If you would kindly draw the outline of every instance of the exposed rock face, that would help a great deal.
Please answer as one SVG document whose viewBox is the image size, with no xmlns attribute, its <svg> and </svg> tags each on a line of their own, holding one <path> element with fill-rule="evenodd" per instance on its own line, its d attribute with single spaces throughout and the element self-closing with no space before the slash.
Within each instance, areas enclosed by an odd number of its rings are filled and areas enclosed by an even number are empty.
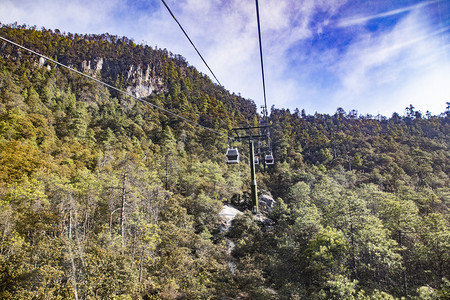
<svg viewBox="0 0 450 300">
<path fill-rule="evenodd" d="M 139 65 L 130 65 L 126 74 L 126 85 L 125 90 L 129 93 L 139 98 L 144 98 L 158 91 L 164 90 L 164 83 L 162 78 L 157 76 L 152 76 L 151 66 L 146 64 L 144 68 L 141 64 Z M 82 61 L 79 66 L 68 65 L 76 69 L 79 68 L 83 73 L 88 74 L 93 77 L 96 77 L 102 80 L 102 78 L 114 78 L 120 71 L 121 67 L 116 62 L 104 60 L 103 58 L 97 56 L 97 58 Z M 47 63 L 46 59 L 40 57 L 36 64 L 37 65 L 51 70 L 51 65 Z"/>
<path fill-rule="evenodd" d="M 242 212 L 233 207 L 229 205 L 224 205 L 219 215 L 222 221 L 221 230 L 221 232 L 227 232 L 229 229 L 231 225 L 232 220 L 238 215 L 242 214 Z M 225 240 L 227 248 L 227 254 L 230 255 L 233 249 L 235 247 L 235 243 L 229 238 L 225 237 Z M 227 264 L 229 268 L 233 275 L 235 273 L 236 265 L 231 256 L 229 256 L 229 259 L 227 260 Z"/>
<path fill-rule="evenodd" d="M 231 225 L 232 220 L 238 215 L 242 214 L 242 212 L 235 208 L 229 205 L 224 205 L 219 215 L 222 221 L 221 231 L 228 231 L 228 230 Z"/>
<path fill-rule="evenodd" d="M 163 89 L 164 84 L 162 78 L 152 76 L 151 67 L 150 65 L 130 65 L 126 74 L 127 81 L 126 91 L 139 98 L 144 98 L 150 95 L 154 92 Z M 90 74 L 92 76 L 96 77 L 96 75 L 101 74 L 104 76 L 110 76 L 112 72 L 117 72 L 120 67 L 114 66 L 114 62 L 110 61 L 104 61 L 104 59 L 100 57 L 101 58 L 95 58 L 91 60 L 82 60 L 81 67 L 82 72 Z"/>
<path fill-rule="evenodd" d="M 135 66 L 131 65 L 128 72 L 127 71 L 127 76 L 128 82 L 132 84 L 132 85 L 127 86 L 127 92 L 131 93 L 137 97 L 146 97 L 152 94 L 155 90 L 159 90 L 163 87 L 163 82 L 161 78 L 155 77 L 151 77 L 151 67 L 148 65 L 146 66 L 145 71 L 141 65 Z"/>
<path fill-rule="evenodd" d="M 84 72 L 88 72 L 90 71 L 94 73 L 101 72 L 101 71 L 103 67 L 103 58 L 99 57 L 101 58 L 96 58 L 92 60 L 86 61 L 86 60 L 82 62 L 82 71 Z M 93 64 L 96 67 L 92 67 Z M 92 62 L 92 66 L 91 64 Z"/>
<path fill-rule="evenodd" d="M 51 70 L 51 66 L 48 64 L 46 64 L 46 60 L 42 57 L 40 57 L 38 63 L 39 67 L 44 67 L 44 65 L 47 69 L 48 70 L 50 71 Z"/>
<path fill-rule="evenodd" d="M 259 197 L 260 208 L 265 211 L 270 211 L 273 207 L 275 203 L 275 201 L 270 195 L 266 194 L 260 194 Z"/>
</svg>

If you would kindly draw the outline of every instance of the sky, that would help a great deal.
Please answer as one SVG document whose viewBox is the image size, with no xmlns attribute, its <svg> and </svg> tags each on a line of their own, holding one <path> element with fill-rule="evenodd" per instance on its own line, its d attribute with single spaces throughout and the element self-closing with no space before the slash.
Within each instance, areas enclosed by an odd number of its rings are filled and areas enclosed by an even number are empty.
<svg viewBox="0 0 450 300">
<path fill-rule="evenodd" d="M 322 113 L 333 114 L 339 106 L 346 111 L 357 110 L 359 115 L 381 115 L 390 117 L 394 111 L 402 115 L 410 104 L 425 114 L 428 110 L 434 115 L 444 112 L 450 99 L 450 0 L 259 0 L 263 55 L 267 102 L 268 107 L 305 110 L 307 114 Z M 72 0 L 68 1 L 46 0 L 0 0 L 0 22 L 4 24 L 17 23 L 74 33 L 100 34 L 107 33 L 131 38 L 137 43 L 168 50 L 185 57 L 188 63 L 215 80 L 160 0 Z M 165 0 L 224 88 L 245 98 L 253 100 L 259 108 L 264 102 L 256 17 L 256 6 L 254 0 Z"/>
</svg>

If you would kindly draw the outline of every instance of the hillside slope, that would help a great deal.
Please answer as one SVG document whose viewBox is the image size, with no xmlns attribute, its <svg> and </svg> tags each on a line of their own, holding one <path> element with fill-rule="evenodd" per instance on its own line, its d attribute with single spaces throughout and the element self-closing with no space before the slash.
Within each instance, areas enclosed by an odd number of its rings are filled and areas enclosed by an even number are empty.
<svg viewBox="0 0 450 300">
<path fill-rule="evenodd" d="M 218 214 L 224 201 L 241 192 L 243 179 L 240 173 L 244 166 L 228 170 L 224 162 L 227 140 L 221 136 L 205 130 L 107 88 L 86 78 L 39 58 L 4 42 L 0 42 L 0 225 L 2 236 L 0 251 L 0 298 L 110 298 L 121 295 L 150 298 L 172 298 L 181 296 L 193 298 L 232 294 L 233 279 L 225 264 L 225 246 L 210 234 L 219 232 L 220 225 Z M 108 35 L 92 36 L 65 35 L 47 30 L 39 31 L 22 27 L 3 27 L 0 31 L 2 36 L 93 76 L 191 120 L 227 135 L 228 129 L 256 116 L 255 103 L 229 93 L 187 64 L 182 57 L 135 44 L 127 39 Z"/>
<path fill-rule="evenodd" d="M 403 117 L 395 113 L 391 118 L 375 118 L 337 110 L 335 115 L 314 115 L 273 108 L 271 112 L 272 142 L 276 164 L 268 169 L 259 164 L 257 176 L 259 189 L 277 199 L 274 208 L 264 213 L 267 223 L 256 222 L 249 211 L 236 217 L 226 237 L 236 245 L 231 254 L 236 265 L 232 273 L 227 264 L 230 260 L 218 215 L 224 202 L 232 202 L 245 208 L 249 201 L 249 168 L 245 144 L 236 143 L 242 150 L 243 164 L 229 166 L 225 164 L 226 138 L 195 126 L 37 57 L 4 42 L 0 44 L 0 299 L 232 299 L 391 299 L 395 297 L 445 299 L 450 294 L 450 218 L 450 110 L 438 116 L 423 115 L 410 106 Z M 258 122 L 255 104 L 214 84 L 179 56 L 163 50 L 135 44 L 127 38 L 108 35 L 75 35 L 18 26 L 2 26 L 0 35 L 189 119 L 226 135 L 232 127 Z"/>
</svg>

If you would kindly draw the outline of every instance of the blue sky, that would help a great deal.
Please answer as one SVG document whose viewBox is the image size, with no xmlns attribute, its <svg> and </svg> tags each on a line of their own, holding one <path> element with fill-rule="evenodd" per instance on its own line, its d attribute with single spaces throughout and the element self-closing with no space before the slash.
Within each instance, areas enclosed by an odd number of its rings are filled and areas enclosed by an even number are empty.
<svg viewBox="0 0 450 300">
<path fill-rule="evenodd" d="M 305 109 L 307 114 L 322 113 L 334 113 L 339 106 L 348 111 L 355 109 L 361 114 L 383 115 L 390 116 L 393 112 L 404 113 L 404 109 L 411 104 L 424 113 L 428 110 L 435 114 L 443 112 L 450 99 L 450 0 L 417 1 L 407 0 L 375 0 L 371 1 L 353 0 L 259 0 L 266 81 L 267 103 L 278 108 Z M 0 0 L 0 22 L 7 24 L 15 22 L 75 33 L 108 33 L 127 36 L 136 42 L 167 49 L 186 58 L 188 62 L 207 75 L 212 77 L 160 0 L 119 1 L 87 0 L 57 1 L 53 0 Z M 170 7 L 225 88 L 246 98 L 254 100 L 259 108 L 263 100 L 256 19 L 255 2 L 250 0 L 165 0 Z"/>
</svg>

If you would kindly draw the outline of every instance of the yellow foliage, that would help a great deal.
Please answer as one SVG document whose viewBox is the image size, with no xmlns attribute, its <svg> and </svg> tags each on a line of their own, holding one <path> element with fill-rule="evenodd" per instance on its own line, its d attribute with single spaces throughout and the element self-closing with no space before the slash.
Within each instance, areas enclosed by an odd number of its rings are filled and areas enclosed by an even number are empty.
<svg viewBox="0 0 450 300">
<path fill-rule="evenodd" d="M 9 183 L 19 181 L 25 176 L 29 176 L 42 166 L 46 164 L 42 157 L 42 155 L 37 148 L 28 143 L 15 140 L 0 143 L 0 182 L 4 182 Z"/>
</svg>

